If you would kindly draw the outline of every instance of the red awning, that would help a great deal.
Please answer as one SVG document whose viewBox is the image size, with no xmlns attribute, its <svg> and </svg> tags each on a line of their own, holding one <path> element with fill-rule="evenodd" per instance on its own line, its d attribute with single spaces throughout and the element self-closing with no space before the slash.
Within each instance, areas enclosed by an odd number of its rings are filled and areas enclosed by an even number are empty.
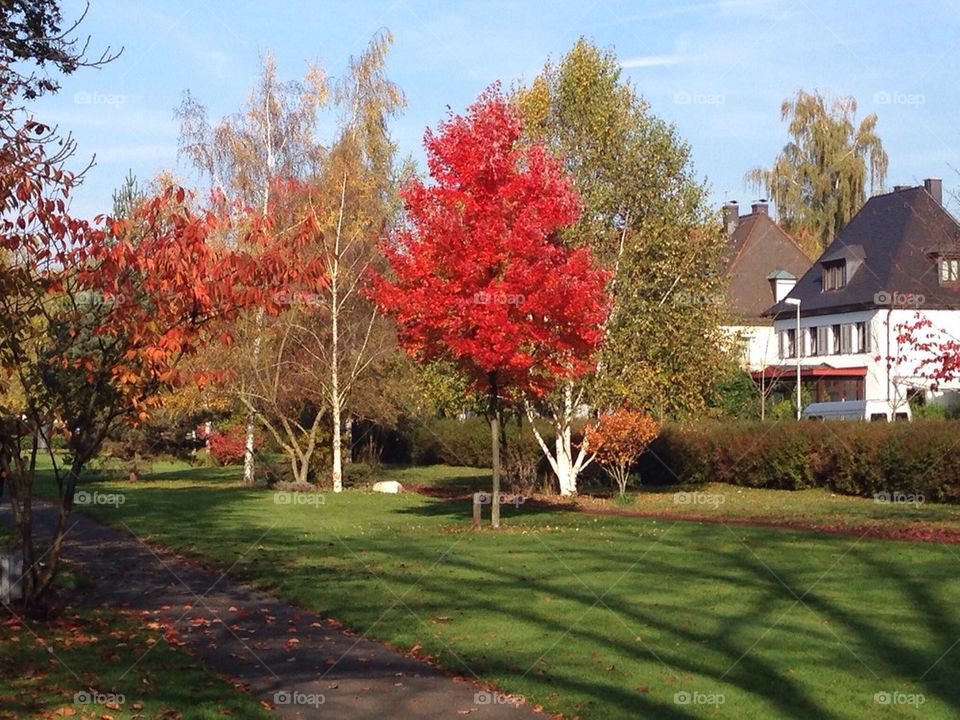
<svg viewBox="0 0 960 720">
<path fill-rule="evenodd" d="M 813 366 L 801 366 L 801 378 L 827 377 L 832 378 L 852 378 L 865 377 L 867 373 L 867 367 L 836 368 L 825 364 Z M 762 376 L 766 378 L 788 378 L 796 376 L 796 364 L 792 365 L 768 366 L 761 371 L 755 371 L 751 373 L 755 380 Z"/>
</svg>

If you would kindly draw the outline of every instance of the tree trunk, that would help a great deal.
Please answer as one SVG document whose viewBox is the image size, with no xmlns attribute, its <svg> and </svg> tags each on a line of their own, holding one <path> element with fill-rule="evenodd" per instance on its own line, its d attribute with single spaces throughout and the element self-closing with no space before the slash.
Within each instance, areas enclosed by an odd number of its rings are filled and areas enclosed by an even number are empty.
<svg viewBox="0 0 960 720">
<path fill-rule="evenodd" d="M 570 450 L 570 427 L 560 429 L 558 427 L 555 440 L 556 452 L 556 471 L 558 479 L 559 491 L 561 496 L 570 496 L 576 492 L 576 474 Z"/>
<path fill-rule="evenodd" d="M 526 408 L 533 434 L 558 479 L 559 491 L 562 497 L 576 494 L 579 474 L 593 461 L 593 457 L 588 454 L 582 445 L 575 454 L 572 442 L 572 428 L 574 404 L 572 383 L 568 383 L 564 389 L 563 407 L 558 410 L 555 406 L 551 408 L 553 422 L 555 451 L 551 453 L 545 441 L 536 426 L 533 408 L 528 401 Z"/>
<path fill-rule="evenodd" d="M 299 461 L 299 469 L 295 478 L 299 484 L 309 484 L 309 457 L 305 457 Z"/>
<path fill-rule="evenodd" d="M 26 609 L 35 609 L 39 607 L 44 595 L 50 587 L 57 572 L 67 529 L 67 523 L 73 504 L 73 499 L 80 472 L 85 464 L 85 460 L 79 459 L 73 463 L 68 473 L 59 503 L 57 524 L 49 545 L 40 559 L 42 563 L 37 559 L 33 528 L 32 499 L 31 492 L 35 475 L 37 443 L 34 443 L 29 469 L 24 468 L 21 463 L 16 477 L 10 484 L 12 509 L 23 561 L 23 577 L 21 581 L 21 602 Z"/>
<path fill-rule="evenodd" d="M 255 484 L 255 426 L 256 416 L 254 412 L 250 411 L 247 416 L 246 433 L 244 451 L 244 485 L 251 487 Z M 265 310 L 261 308 L 257 314 L 256 325 L 256 337 L 254 338 L 252 351 L 254 368 L 259 358 L 261 345 L 261 333 Z"/>
<path fill-rule="evenodd" d="M 353 432 L 353 421 L 352 417 L 348 417 L 345 423 L 344 432 L 344 449 L 343 460 L 344 464 L 352 464 Z"/>
<path fill-rule="evenodd" d="M 342 399 L 340 390 L 339 359 L 338 313 L 336 309 L 338 296 L 335 281 L 332 285 L 333 301 L 333 311 L 331 317 L 332 330 L 331 349 L 331 401 L 332 425 L 332 472 L 333 492 L 338 493 L 343 491 L 342 462 L 342 442 L 341 429 Z"/>
<path fill-rule="evenodd" d="M 344 211 L 347 176 L 344 172 L 341 188 L 341 194 L 338 221 L 334 242 L 332 262 L 330 264 L 330 277 L 329 282 L 331 301 L 330 307 L 331 319 L 331 351 L 330 355 L 331 375 L 330 393 L 331 397 L 331 412 L 333 417 L 332 444 L 332 471 L 333 491 L 337 493 L 342 492 L 341 419 L 343 398 L 340 392 L 339 357 L 339 313 L 340 309 L 339 280 L 339 264 L 341 248 L 340 244 Z"/>
<path fill-rule="evenodd" d="M 491 417 L 492 459 L 492 473 L 491 524 L 494 529 L 498 529 L 500 525 L 500 425 L 498 414 L 494 413 Z"/>
<path fill-rule="evenodd" d="M 341 433 L 341 421 L 339 403 L 334 403 L 333 420 L 332 455 L 333 470 L 332 468 L 333 489 L 336 494 L 343 491 L 343 477 L 341 447 L 342 442 Z"/>
<path fill-rule="evenodd" d="M 255 425 L 254 414 L 250 413 L 247 417 L 245 442 L 244 451 L 244 484 L 247 486 L 253 486 L 255 482 L 255 460 L 254 456 L 255 436 Z"/>
<path fill-rule="evenodd" d="M 492 371 L 489 375 L 490 385 L 490 414 L 492 449 L 492 474 L 491 524 L 494 529 L 498 529 L 500 525 L 500 484 L 501 480 L 500 455 L 500 438 L 501 434 L 499 404 L 498 391 L 496 373 Z"/>
</svg>

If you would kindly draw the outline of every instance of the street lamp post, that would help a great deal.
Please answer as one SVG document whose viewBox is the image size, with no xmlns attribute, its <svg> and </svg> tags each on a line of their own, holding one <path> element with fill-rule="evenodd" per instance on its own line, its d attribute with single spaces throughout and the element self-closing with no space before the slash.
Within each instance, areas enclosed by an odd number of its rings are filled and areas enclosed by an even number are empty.
<svg viewBox="0 0 960 720">
<path fill-rule="evenodd" d="M 800 307 L 802 301 L 798 298 L 788 298 L 784 300 L 785 304 L 796 306 L 796 329 L 795 342 L 796 372 L 796 410 L 797 420 L 800 421 L 802 416 L 801 397 L 801 350 L 802 344 Z"/>
</svg>

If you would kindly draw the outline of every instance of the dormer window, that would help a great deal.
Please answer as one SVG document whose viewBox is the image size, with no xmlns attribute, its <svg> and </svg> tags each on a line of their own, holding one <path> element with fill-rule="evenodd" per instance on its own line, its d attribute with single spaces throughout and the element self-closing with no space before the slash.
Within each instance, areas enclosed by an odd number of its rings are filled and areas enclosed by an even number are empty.
<svg viewBox="0 0 960 720">
<path fill-rule="evenodd" d="M 846 286 L 846 262 L 843 260 L 835 262 L 825 263 L 823 267 L 823 291 L 833 291 L 841 289 Z"/>
<path fill-rule="evenodd" d="M 960 282 L 960 258 L 954 257 L 942 257 L 938 259 L 939 269 L 939 277 L 941 285 L 955 284 Z"/>
</svg>

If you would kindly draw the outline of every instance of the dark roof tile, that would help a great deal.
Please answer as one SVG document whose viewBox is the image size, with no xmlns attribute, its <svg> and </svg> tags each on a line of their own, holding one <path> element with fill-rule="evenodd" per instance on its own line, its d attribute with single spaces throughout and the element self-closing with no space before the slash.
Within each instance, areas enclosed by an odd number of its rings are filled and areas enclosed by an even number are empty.
<svg viewBox="0 0 960 720">
<path fill-rule="evenodd" d="M 875 297 L 878 293 L 910 293 L 924 296 L 923 307 L 930 309 L 960 309 L 960 286 L 940 286 L 937 264 L 932 256 L 936 252 L 960 253 L 960 223 L 921 186 L 872 197 L 838 235 L 821 256 L 800 279 L 787 297 L 801 299 L 801 314 L 822 314 L 878 307 Z M 853 268 L 844 287 L 834 291 L 823 291 L 822 263 L 845 258 Z M 782 302 L 766 310 L 766 316 L 775 315 L 788 309 Z"/>
<path fill-rule="evenodd" d="M 738 226 L 730 238 L 724 258 L 725 271 L 729 277 L 727 297 L 731 312 L 735 318 L 753 321 L 759 319 L 773 301 L 770 277 L 778 271 L 785 271 L 794 277 L 802 276 L 810 266 L 811 261 L 792 238 L 779 227 L 766 213 L 757 212 L 739 217 Z"/>
</svg>

